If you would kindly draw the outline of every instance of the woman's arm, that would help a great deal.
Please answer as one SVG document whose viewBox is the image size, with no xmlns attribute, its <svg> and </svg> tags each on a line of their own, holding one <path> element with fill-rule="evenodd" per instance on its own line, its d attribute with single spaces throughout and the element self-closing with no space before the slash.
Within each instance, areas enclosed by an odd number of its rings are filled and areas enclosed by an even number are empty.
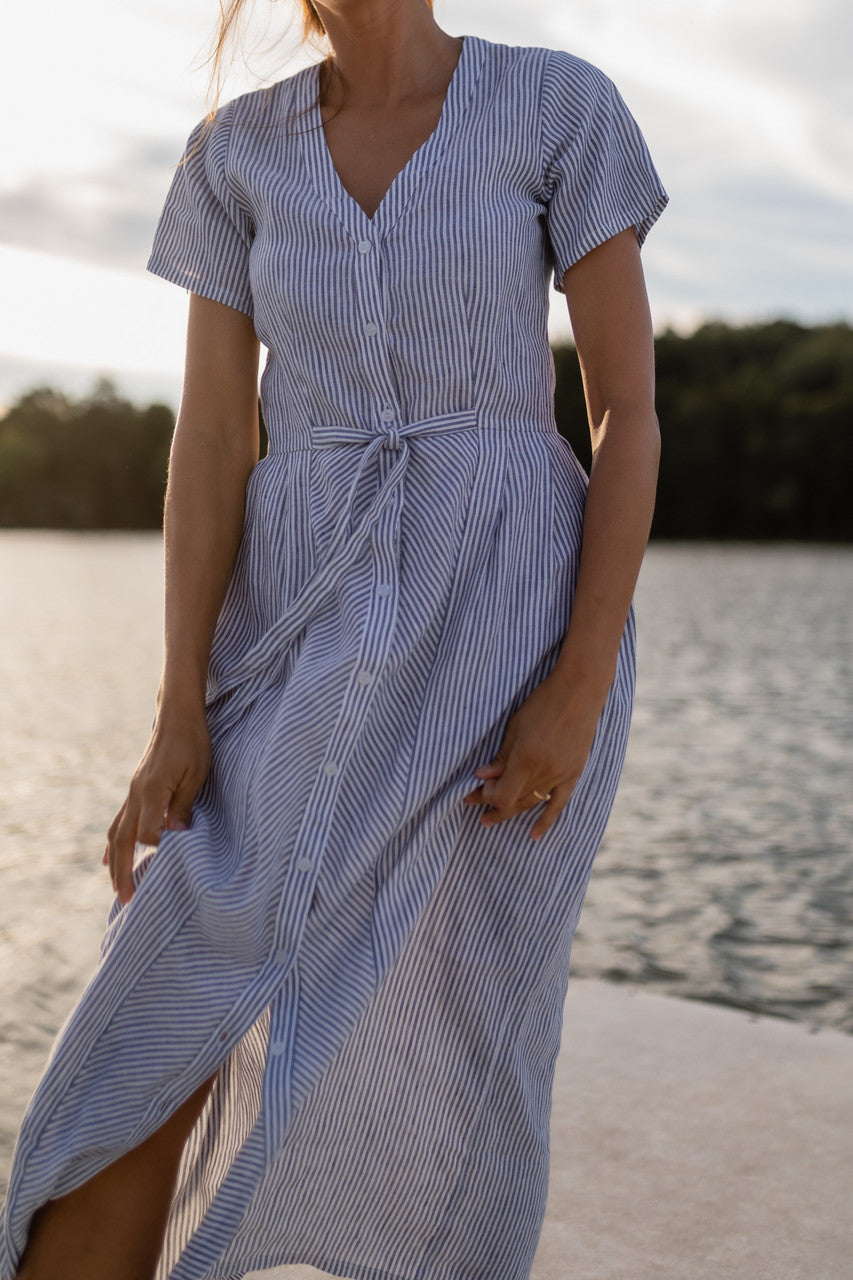
<svg viewBox="0 0 853 1280">
<path fill-rule="evenodd" d="M 186 368 L 181 407 L 172 444 L 164 516 L 165 585 L 165 637 L 163 674 L 158 699 L 158 712 L 177 706 L 203 707 L 212 637 L 242 532 L 246 484 L 259 455 L 258 384 L 259 343 L 250 317 L 235 309 L 192 294 L 188 324 Z"/>
<path fill-rule="evenodd" d="M 484 783 L 466 796 L 466 802 L 490 805 L 480 821 L 490 826 L 540 803 L 531 792 L 551 793 L 551 798 L 530 831 L 534 839 L 544 834 L 567 803 L 588 757 L 597 724 L 615 674 L 619 648 L 649 533 L 654 506 L 660 443 L 654 400 L 653 332 L 636 233 L 629 228 L 588 253 L 566 272 L 564 283 L 583 380 L 594 456 L 585 508 L 579 573 L 569 627 L 554 668 L 511 718 L 496 758 L 474 772 Z"/>
<path fill-rule="evenodd" d="M 553 673 L 570 687 L 580 679 L 598 689 L 602 708 L 615 674 L 618 650 L 649 535 L 654 507 L 661 439 L 654 404 L 655 390 L 653 332 L 636 235 L 630 228 L 589 253 L 564 275 L 564 284 L 584 386 L 592 446 L 592 462 L 584 518 L 582 551 L 570 625 Z"/>
<path fill-rule="evenodd" d="M 260 345 L 250 317 L 235 309 L 191 293 L 189 312 L 185 371 L 181 405 L 172 442 L 164 516 L 165 587 L 165 630 L 164 659 L 155 726 L 124 803 L 110 826 L 104 858 L 121 902 L 133 896 L 131 870 L 136 842 L 157 845 L 163 828 L 187 826 L 195 797 L 210 767 L 210 746 L 205 717 L 205 690 L 212 637 L 242 533 L 247 480 L 260 454 L 257 381 Z"/>
</svg>

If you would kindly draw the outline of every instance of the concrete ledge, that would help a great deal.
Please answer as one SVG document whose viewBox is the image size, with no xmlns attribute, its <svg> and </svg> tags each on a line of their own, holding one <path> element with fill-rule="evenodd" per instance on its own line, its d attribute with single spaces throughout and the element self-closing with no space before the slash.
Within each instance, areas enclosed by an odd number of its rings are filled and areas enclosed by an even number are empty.
<svg viewBox="0 0 853 1280">
<path fill-rule="evenodd" d="M 566 1002 L 562 1049 L 557 1065 L 552 1123 L 552 1168 L 548 1210 L 531 1280 L 849 1280 L 853 1274 L 853 1037 L 825 1029 L 813 1035 L 804 1025 L 572 977 Z M 325 1280 L 324 1273 L 302 1266 L 251 1274 L 258 1280 Z"/>
</svg>

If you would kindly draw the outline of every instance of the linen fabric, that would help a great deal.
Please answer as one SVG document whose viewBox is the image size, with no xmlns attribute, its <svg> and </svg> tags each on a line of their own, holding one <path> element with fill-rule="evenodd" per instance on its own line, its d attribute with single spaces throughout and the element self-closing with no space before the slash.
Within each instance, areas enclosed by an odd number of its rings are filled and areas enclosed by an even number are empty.
<svg viewBox="0 0 853 1280">
<path fill-rule="evenodd" d="M 147 270 L 248 315 L 267 351 L 260 392 L 270 446 L 248 479 L 244 531 L 213 641 L 207 697 L 214 760 L 186 832 L 169 831 L 137 860 L 134 899 L 111 910 L 98 967 L 58 1038 L 21 1128 L 2 1225 L 2 1280 L 11 1280 L 35 1208 L 82 1183 L 149 1135 L 215 1070 L 217 1083 L 183 1153 L 158 1280 L 235 1280 L 254 1269 L 301 1262 L 356 1280 L 521 1280 L 529 1275 L 548 1195 L 550 1097 L 574 930 L 623 764 L 634 688 L 635 632 L 632 611 L 590 756 L 570 802 L 541 841 L 528 839 L 538 808 L 487 829 L 463 798 L 500 745 L 508 718 L 552 668 L 569 624 L 580 546 L 587 477 L 554 422 L 554 368 L 547 337 L 548 285 L 597 244 L 632 226 L 641 242 L 668 201 L 637 125 L 607 75 L 567 52 L 503 45 L 467 35 L 435 130 L 399 174 L 371 219 L 345 190 L 330 159 L 316 101 L 317 66 L 226 102 L 210 131 L 194 126 L 166 196 Z"/>
</svg>

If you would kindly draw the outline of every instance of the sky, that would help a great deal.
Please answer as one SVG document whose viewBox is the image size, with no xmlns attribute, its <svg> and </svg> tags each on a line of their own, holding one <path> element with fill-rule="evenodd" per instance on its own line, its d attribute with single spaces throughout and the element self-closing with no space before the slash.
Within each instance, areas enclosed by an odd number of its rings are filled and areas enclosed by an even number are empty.
<svg viewBox="0 0 853 1280">
<path fill-rule="evenodd" d="M 853 319 L 853 85 L 848 52 L 853 45 L 853 7 L 846 0 L 481 0 L 436 0 L 435 16 L 445 30 L 511 44 L 567 49 L 610 74 L 638 121 L 671 200 L 642 249 L 655 328 L 689 332 L 706 319 L 745 323 L 783 316 L 806 323 Z M 5 124 L 0 179 L 0 410 L 35 385 L 47 383 L 77 395 L 89 391 L 98 377 L 111 377 L 122 393 L 143 404 L 157 398 L 178 408 L 189 295 L 144 270 L 160 209 L 189 131 L 207 110 L 210 41 L 220 9 L 212 0 L 140 0 L 131 7 L 100 0 L 32 0 L 7 14 L 0 91 Z M 312 58 L 299 45 L 292 0 L 257 0 L 242 48 L 222 87 L 220 101 L 291 75 Z M 551 333 L 556 342 L 571 335 L 564 298 L 551 294 Z"/>
</svg>

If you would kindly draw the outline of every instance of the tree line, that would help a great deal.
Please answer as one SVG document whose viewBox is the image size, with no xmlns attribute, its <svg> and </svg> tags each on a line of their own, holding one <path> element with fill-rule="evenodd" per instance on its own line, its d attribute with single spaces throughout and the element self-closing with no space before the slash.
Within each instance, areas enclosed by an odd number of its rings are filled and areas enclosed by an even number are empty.
<svg viewBox="0 0 853 1280">
<path fill-rule="evenodd" d="M 656 399 L 662 439 L 662 456 L 653 537 L 664 539 L 708 539 L 852 541 L 853 532 L 853 327 L 844 323 L 810 327 L 782 320 L 742 327 L 709 322 L 687 337 L 668 330 L 656 338 Z M 164 403 L 139 407 L 120 397 L 110 379 L 101 378 L 89 394 L 77 400 L 45 385 L 23 394 L 0 419 L 0 526 L 82 529 L 140 529 L 160 527 L 174 412 Z M 569 344 L 554 349 L 556 422 L 586 468 L 591 450 L 576 350 Z M 262 455 L 267 447 L 261 412 Z"/>
<path fill-rule="evenodd" d="M 739 328 L 710 322 L 687 338 L 668 331 L 656 338 L 656 404 L 663 442 L 653 537 L 670 539 L 852 541 L 853 532 L 853 327 L 844 323 L 811 327 L 782 320 Z M 587 469 L 590 452 L 576 354 L 571 347 L 555 350 L 557 422 Z"/>
</svg>

